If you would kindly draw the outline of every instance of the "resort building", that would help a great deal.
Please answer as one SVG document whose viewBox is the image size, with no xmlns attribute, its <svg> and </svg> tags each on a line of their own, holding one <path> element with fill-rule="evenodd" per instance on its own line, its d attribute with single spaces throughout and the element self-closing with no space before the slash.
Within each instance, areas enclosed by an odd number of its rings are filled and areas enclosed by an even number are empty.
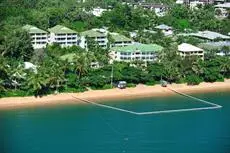
<svg viewBox="0 0 230 153">
<path fill-rule="evenodd" d="M 200 31 L 196 33 L 185 34 L 188 36 L 191 36 L 203 39 L 207 41 L 223 40 L 229 40 L 230 38 L 230 37 L 216 32 L 208 31 Z"/>
<path fill-rule="evenodd" d="M 56 25 L 56 26 L 49 29 L 47 30 L 50 32 L 49 43 L 52 44 L 56 43 L 60 45 L 62 47 L 69 47 L 75 45 L 79 45 L 78 36 L 77 37 L 77 32 L 64 26 L 60 25 Z"/>
<path fill-rule="evenodd" d="M 163 24 L 156 26 L 155 29 L 159 30 L 166 36 L 172 35 L 173 33 L 173 28 L 167 25 Z"/>
<path fill-rule="evenodd" d="M 197 46 L 205 50 L 215 50 L 217 55 L 222 56 L 230 56 L 230 41 L 220 41 L 216 42 L 211 42 L 201 43 Z"/>
<path fill-rule="evenodd" d="M 45 31 L 34 26 L 30 25 L 26 25 L 21 28 L 25 30 L 30 34 L 32 40 L 32 44 L 34 49 L 38 49 L 45 48 L 48 42 L 48 32 Z"/>
<path fill-rule="evenodd" d="M 106 48 L 107 48 L 108 39 L 107 38 L 107 31 L 103 29 L 93 29 L 91 30 L 85 31 L 81 33 L 81 36 L 80 47 L 85 48 L 87 48 L 87 38 L 93 39 L 96 43 L 98 43 L 99 46 L 105 49 Z"/>
<path fill-rule="evenodd" d="M 195 46 L 191 45 L 192 44 L 183 43 L 180 45 L 178 45 L 178 54 L 183 58 L 191 56 L 195 56 L 201 58 L 203 61 L 204 57 L 204 50 Z"/>
<path fill-rule="evenodd" d="M 114 42 L 112 43 L 110 47 L 122 47 L 126 46 L 134 44 L 133 43 L 133 41 L 129 38 L 123 35 L 116 33 L 110 33 L 111 36 Z"/>
<path fill-rule="evenodd" d="M 111 48 L 110 56 L 113 61 L 122 61 L 129 62 L 138 60 L 146 62 L 148 61 L 152 61 L 152 62 L 157 60 L 158 58 L 158 53 L 162 51 L 163 47 L 160 46 L 155 44 L 143 44 L 137 43 L 128 46 L 122 47 L 115 47 Z"/>
</svg>

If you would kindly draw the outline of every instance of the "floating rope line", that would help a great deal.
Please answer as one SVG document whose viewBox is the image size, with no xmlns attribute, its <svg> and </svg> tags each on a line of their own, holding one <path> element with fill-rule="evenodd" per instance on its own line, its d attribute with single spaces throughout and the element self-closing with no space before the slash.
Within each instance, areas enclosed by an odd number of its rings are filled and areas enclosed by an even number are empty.
<svg viewBox="0 0 230 153">
<path fill-rule="evenodd" d="M 208 102 L 208 101 L 197 98 L 183 93 L 175 90 L 176 89 L 168 88 L 170 90 L 176 93 L 189 98 L 202 102 L 213 106 L 216 107 L 220 108 L 223 106 L 214 103 Z"/>
<path fill-rule="evenodd" d="M 176 89 L 166 88 L 169 89 L 171 91 L 183 96 L 199 101 L 203 103 L 205 103 L 211 105 L 210 107 L 191 108 L 185 109 L 177 109 L 169 110 L 155 111 L 141 112 L 137 112 L 124 109 L 116 107 L 103 104 L 98 103 L 84 99 L 73 96 L 72 97 L 76 99 L 84 102 L 87 103 L 100 107 L 102 107 L 114 110 L 131 114 L 136 115 L 144 115 L 159 114 L 168 113 L 185 112 L 194 111 L 207 110 L 218 109 L 223 107 L 217 104 L 213 103 L 212 103 L 208 101 L 197 98 L 183 93 L 175 90 Z"/>
</svg>

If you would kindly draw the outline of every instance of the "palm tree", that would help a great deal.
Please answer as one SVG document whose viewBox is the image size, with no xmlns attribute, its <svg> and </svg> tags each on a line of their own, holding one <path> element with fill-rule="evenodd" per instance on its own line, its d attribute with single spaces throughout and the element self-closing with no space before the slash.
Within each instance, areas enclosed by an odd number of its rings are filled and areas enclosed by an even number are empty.
<svg viewBox="0 0 230 153">
<path fill-rule="evenodd" d="M 27 80 L 27 88 L 31 91 L 33 92 L 36 97 L 39 96 L 41 96 L 46 93 L 45 87 L 46 88 L 48 86 L 49 80 L 48 81 L 49 75 L 46 73 L 45 68 L 40 67 L 39 69 L 38 67 L 38 72 L 36 73 L 30 72 L 32 73 L 28 74 L 29 76 Z"/>
<path fill-rule="evenodd" d="M 0 98 L 1 98 L 6 90 L 4 87 L 3 82 L 4 81 L 0 79 Z"/>
<path fill-rule="evenodd" d="M 82 53 L 74 58 L 75 70 L 75 71 L 78 75 L 80 79 L 84 74 L 87 73 L 91 63 L 91 54 L 87 52 L 86 53 Z"/>
<path fill-rule="evenodd" d="M 58 89 L 65 80 L 64 71 L 62 67 L 59 66 L 61 65 L 54 63 L 56 64 L 52 65 L 51 70 L 49 74 L 49 78 L 48 81 L 50 85 L 50 87 L 55 88 L 55 92 L 58 92 Z"/>
<path fill-rule="evenodd" d="M 224 75 L 225 76 L 226 76 L 230 74 L 230 60 L 228 58 L 224 58 L 223 62 L 221 62 L 221 66 L 219 67 L 221 67 L 221 71 Z M 229 77 L 230 76 L 228 76 L 228 77 Z"/>
</svg>

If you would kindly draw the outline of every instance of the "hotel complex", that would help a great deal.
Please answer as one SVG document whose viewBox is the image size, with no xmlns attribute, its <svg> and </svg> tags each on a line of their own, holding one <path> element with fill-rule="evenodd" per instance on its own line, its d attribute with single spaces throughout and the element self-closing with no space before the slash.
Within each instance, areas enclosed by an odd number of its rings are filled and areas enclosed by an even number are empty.
<svg viewBox="0 0 230 153">
<path fill-rule="evenodd" d="M 129 38 L 123 35 L 116 33 L 110 33 L 111 36 L 113 40 L 113 42 L 110 47 L 122 47 L 126 46 L 134 44 L 133 43 L 133 41 Z"/>
<path fill-rule="evenodd" d="M 85 31 L 81 33 L 81 40 L 80 47 L 85 48 L 87 48 L 87 38 L 89 38 L 93 40 L 97 43 L 98 43 L 99 46 L 105 49 L 106 47 L 107 49 L 108 38 L 107 40 L 107 35 L 105 31 L 100 29 L 93 29 L 91 30 Z"/>
<path fill-rule="evenodd" d="M 52 44 L 56 43 L 60 45 L 62 47 L 67 47 L 75 45 L 79 45 L 78 43 L 78 39 L 77 32 L 66 27 L 60 25 L 56 25 L 56 26 L 49 29 L 47 30 L 50 32 L 49 43 Z"/>
<path fill-rule="evenodd" d="M 57 25 L 45 31 L 34 26 L 26 25 L 22 28 L 30 33 L 32 44 L 34 49 L 45 48 L 49 44 L 53 44 L 57 43 L 62 47 L 79 46 L 87 50 L 88 49 L 87 42 L 91 39 L 97 43 L 101 48 L 105 49 L 110 48 L 110 57 L 115 61 L 124 61 L 128 62 L 136 60 L 149 61 L 156 61 L 160 50 L 164 49 L 160 46 L 155 44 L 143 44 L 136 42 L 134 43 L 132 39 L 118 33 L 110 32 L 105 29 L 93 29 L 77 34 L 77 32 L 71 29 L 61 25 Z M 190 56 L 195 56 L 204 59 L 204 50 L 195 46 L 185 43 L 180 44 L 182 45 L 178 45 L 178 54 L 183 58 Z M 215 32 L 209 31 L 201 31 L 196 33 L 182 34 L 181 35 L 196 37 L 201 38 L 207 41 L 213 41 L 218 39 L 225 40 L 229 40 L 230 38 L 229 36 L 223 35 Z M 162 30 L 172 30 L 172 28 L 165 25 L 161 25 L 155 28 Z M 171 34 L 173 32 L 168 32 Z"/>
<path fill-rule="evenodd" d="M 192 44 L 183 43 L 182 44 L 178 46 L 178 51 L 179 55 L 183 58 L 191 56 L 194 56 L 202 59 L 203 61 L 204 57 L 204 50 L 195 46 L 191 45 Z"/>
<path fill-rule="evenodd" d="M 46 31 L 40 29 L 34 26 L 28 25 L 26 25 L 22 28 L 27 31 L 28 31 L 32 39 L 32 42 L 34 49 L 45 48 L 47 44 L 53 44 L 57 43 L 58 44 L 62 47 L 70 47 L 74 45 L 76 46 L 80 46 L 82 48 L 87 49 L 87 40 L 91 39 L 97 43 L 101 48 L 105 49 L 108 47 L 122 47 L 130 45 L 134 44 L 133 43 L 133 41 L 129 38 L 123 35 L 116 33 L 111 33 L 108 31 L 104 29 L 93 29 L 86 31 L 83 32 L 78 35 L 77 32 L 71 29 L 61 25 L 57 25 L 51 28 L 50 28 Z M 107 46 L 109 41 L 108 35 L 110 34 L 112 40 L 110 46 Z"/>
<path fill-rule="evenodd" d="M 48 42 L 48 32 L 45 31 L 34 26 L 28 25 L 26 25 L 21 28 L 25 30 L 30 34 L 32 40 L 32 44 L 35 50 L 36 49 L 41 48 L 45 48 Z"/>
<path fill-rule="evenodd" d="M 139 60 L 146 61 L 144 62 L 151 61 L 156 61 L 158 56 L 158 53 L 164 48 L 160 46 L 155 44 L 143 44 L 137 43 L 128 46 L 122 47 L 115 47 L 111 48 L 110 57 L 115 61 L 122 61 L 129 62 Z"/>
</svg>

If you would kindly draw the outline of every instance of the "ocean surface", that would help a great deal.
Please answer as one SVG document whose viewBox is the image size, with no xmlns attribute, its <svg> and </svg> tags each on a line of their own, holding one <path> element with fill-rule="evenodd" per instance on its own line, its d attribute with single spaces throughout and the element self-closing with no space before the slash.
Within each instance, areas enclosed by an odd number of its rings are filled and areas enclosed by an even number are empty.
<svg viewBox="0 0 230 153">
<path fill-rule="evenodd" d="M 186 112 L 140 116 L 99 107 L 91 105 L 79 105 L 55 106 L 43 108 L 32 108 L 4 111 L 0 112 L 0 153 L 230 153 L 230 91 L 223 93 L 199 94 L 192 95 L 210 101 L 223 106 L 224 107 L 220 109 Z M 138 112 L 161 110 L 202 107 L 206 107 L 210 105 L 177 95 L 172 97 L 150 98 L 131 100 L 123 100 L 107 102 L 106 104 Z"/>
</svg>

